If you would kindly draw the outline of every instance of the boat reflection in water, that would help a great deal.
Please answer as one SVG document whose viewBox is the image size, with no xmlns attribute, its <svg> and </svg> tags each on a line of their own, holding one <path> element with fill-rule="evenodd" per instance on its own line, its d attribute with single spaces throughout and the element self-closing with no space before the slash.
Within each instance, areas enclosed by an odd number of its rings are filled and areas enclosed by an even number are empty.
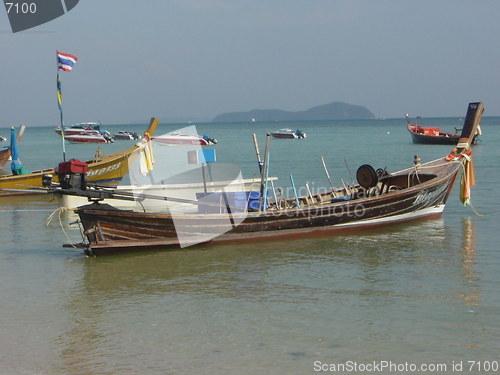
<svg viewBox="0 0 500 375">
<path fill-rule="evenodd" d="M 475 273 L 475 262 L 476 251 L 475 247 L 476 237 L 476 231 L 475 224 L 470 217 L 464 217 L 462 220 L 462 253 L 463 257 L 462 266 L 462 275 L 464 279 L 463 281 L 467 286 L 467 292 L 463 292 L 461 296 L 463 299 L 463 304 L 469 306 L 477 306 L 481 303 L 479 292 L 478 279 Z"/>
</svg>

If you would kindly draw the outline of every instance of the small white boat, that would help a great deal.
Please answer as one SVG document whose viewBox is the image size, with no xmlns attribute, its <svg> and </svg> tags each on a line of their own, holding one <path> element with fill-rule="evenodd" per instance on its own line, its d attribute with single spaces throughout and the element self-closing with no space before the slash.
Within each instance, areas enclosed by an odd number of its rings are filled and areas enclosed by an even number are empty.
<svg viewBox="0 0 500 375">
<path fill-rule="evenodd" d="M 68 127 L 64 126 L 64 132 L 65 136 L 74 135 L 79 134 L 83 132 L 89 133 L 99 134 L 101 130 L 101 122 L 83 122 L 85 123 L 80 123 L 72 125 Z M 61 135 L 62 131 L 60 126 L 54 126 L 54 130 L 57 134 Z"/>
<path fill-rule="evenodd" d="M 101 131 L 101 133 L 92 133 L 82 132 L 78 134 L 67 135 L 63 138 L 72 143 L 113 143 L 114 141 L 113 137 L 109 133 L 105 131 Z"/>
<path fill-rule="evenodd" d="M 297 130 L 287 129 L 289 128 L 286 128 L 282 129 L 278 130 L 280 131 L 271 132 L 271 136 L 275 138 L 290 139 L 301 139 L 306 138 L 306 133 L 298 129 Z"/>
<path fill-rule="evenodd" d="M 119 140 L 139 140 L 142 138 L 139 134 L 135 132 L 124 131 L 120 131 L 113 135 L 113 137 L 114 139 Z"/>
<path fill-rule="evenodd" d="M 3 142 L 7 140 L 5 137 L 1 136 L 0 137 L 0 142 Z"/>
<path fill-rule="evenodd" d="M 202 136 L 198 135 L 188 135 L 175 132 L 173 133 L 169 133 L 153 138 L 154 141 L 164 144 L 169 145 L 185 146 L 188 145 L 200 145 L 202 146 L 216 144 L 217 139 L 209 137 L 206 133 Z"/>
</svg>

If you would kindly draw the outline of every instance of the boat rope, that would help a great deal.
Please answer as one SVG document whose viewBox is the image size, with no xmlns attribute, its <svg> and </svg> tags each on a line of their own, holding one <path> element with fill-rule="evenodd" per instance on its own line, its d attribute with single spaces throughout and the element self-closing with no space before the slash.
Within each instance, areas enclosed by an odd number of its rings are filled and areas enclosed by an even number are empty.
<svg viewBox="0 0 500 375">
<path fill-rule="evenodd" d="M 0 209 L 0 212 L 49 212 L 53 210 L 51 209 L 27 209 L 23 210 L 17 209 Z"/>
<path fill-rule="evenodd" d="M 69 236 L 65 230 L 61 219 L 61 213 L 64 212 L 71 210 L 67 207 L 58 207 L 57 209 L 53 211 L 51 215 L 50 214 L 46 222 L 47 227 L 50 223 L 53 217 L 57 212 L 58 214 L 58 218 L 60 226 L 63 232 L 68 240 L 70 245 L 74 248 L 76 248 Z"/>
<path fill-rule="evenodd" d="M 488 216 L 492 216 L 500 214 L 500 211 L 487 214 L 482 214 L 477 211 L 474 207 L 472 203 L 472 199 L 469 197 L 467 202 L 474 214 L 481 217 Z M 466 163 L 461 163 L 462 173 L 467 173 L 466 170 Z"/>
<path fill-rule="evenodd" d="M 434 166 L 426 166 L 425 164 L 420 166 L 421 169 L 428 168 L 438 166 L 438 167 L 447 164 L 449 160 L 451 160 L 460 161 L 462 173 L 466 173 L 466 162 L 467 158 L 460 160 L 458 158 L 454 158 L 458 155 L 454 153 L 455 149 L 450 154 L 448 157 L 448 161 L 445 157 L 444 162 Z M 482 214 L 478 212 L 475 208 L 472 203 L 472 200 L 469 195 L 468 201 L 467 199 L 468 204 L 475 215 L 482 217 L 485 216 L 492 216 L 500 214 L 500 211 L 486 214 Z M 469 156 L 468 155 L 470 161 L 470 154 Z"/>
</svg>

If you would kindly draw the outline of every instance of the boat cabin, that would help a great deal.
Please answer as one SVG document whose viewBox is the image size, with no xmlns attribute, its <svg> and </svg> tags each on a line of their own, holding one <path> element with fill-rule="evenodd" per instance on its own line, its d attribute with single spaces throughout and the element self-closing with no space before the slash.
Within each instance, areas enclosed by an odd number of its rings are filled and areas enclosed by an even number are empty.
<svg viewBox="0 0 500 375">
<path fill-rule="evenodd" d="M 422 127 L 418 126 L 415 128 L 415 132 L 418 134 L 422 134 L 432 136 L 439 136 L 440 134 L 440 128 L 436 127 Z"/>
</svg>

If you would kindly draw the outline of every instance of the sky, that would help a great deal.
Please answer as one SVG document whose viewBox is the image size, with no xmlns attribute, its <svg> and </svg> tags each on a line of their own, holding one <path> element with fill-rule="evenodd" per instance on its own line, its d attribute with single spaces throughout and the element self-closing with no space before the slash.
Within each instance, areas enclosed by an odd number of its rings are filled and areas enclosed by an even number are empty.
<svg viewBox="0 0 500 375">
<path fill-rule="evenodd" d="M 99 120 L 104 124 L 125 124 L 141 121 L 147 123 L 151 117 L 166 118 L 213 118 L 221 113 L 266 109 L 301 111 L 315 106 L 337 101 L 366 107 L 379 118 L 403 118 L 406 112 L 412 117 L 464 117 L 469 102 L 482 101 L 485 106 L 485 116 L 500 116 L 500 2 L 496 0 L 469 1 L 457 0 L 285 0 L 82 0 L 63 16 L 29 30 L 12 33 L 6 12 L 0 9 L 0 127 L 57 125 L 60 120 L 56 97 L 56 50 L 74 55 L 79 59 L 71 72 L 61 72 L 63 112 L 65 124 Z"/>
</svg>

